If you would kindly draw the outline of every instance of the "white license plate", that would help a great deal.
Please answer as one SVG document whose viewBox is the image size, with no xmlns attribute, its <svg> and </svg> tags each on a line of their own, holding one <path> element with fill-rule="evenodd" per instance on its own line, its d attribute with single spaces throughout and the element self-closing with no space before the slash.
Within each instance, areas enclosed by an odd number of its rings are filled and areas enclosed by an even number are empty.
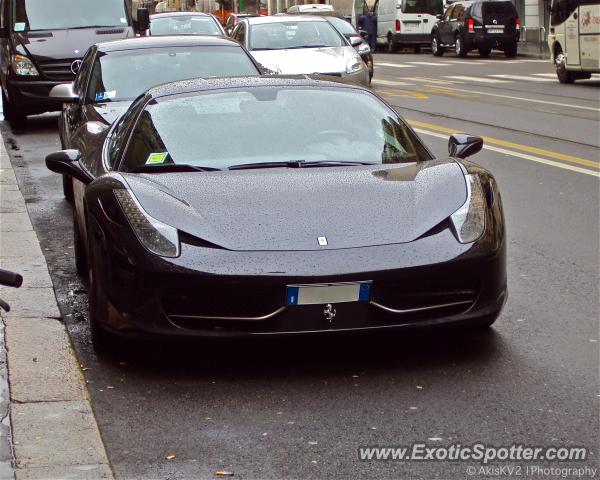
<svg viewBox="0 0 600 480">
<path fill-rule="evenodd" d="M 487 31 L 489 33 L 495 34 L 499 34 L 504 33 L 504 29 L 502 28 L 488 28 Z"/>
<path fill-rule="evenodd" d="M 410 32 L 416 31 L 420 30 L 420 23 L 403 23 L 404 30 Z"/>
<path fill-rule="evenodd" d="M 372 281 L 361 282 L 326 284 L 288 285 L 286 295 L 286 305 L 310 305 L 319 304 L 356 302 L 365 301 L 369 301 L 371 297 Z"/>
</svg>

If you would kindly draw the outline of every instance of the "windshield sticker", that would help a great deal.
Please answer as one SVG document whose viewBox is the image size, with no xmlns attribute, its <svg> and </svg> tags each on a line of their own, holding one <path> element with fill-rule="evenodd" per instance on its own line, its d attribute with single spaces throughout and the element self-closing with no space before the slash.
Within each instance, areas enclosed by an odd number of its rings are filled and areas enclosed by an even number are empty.
<svg viewBox="0 0 600 480">
<path fill-rule="evenodd" d="M 112 99 L 116 97 L 116 91 L 110 91 L 106 92 L 98 92 L 95 97 L 95 101 L 100 102 L 100 101 L 104 101 Z"/>
<path fill-rule="evenodd" d="M 147 165 L 162 164 L 166 159 L 168 155 L 168 152 L 159 152 L 157 153 L 151 153 L 148 157 L 145 164 Z"/>
<path fill-rule="evenodd" d="M 14 24 L 14 31 L 16 32 L 20 32 L 25 31 L 26 27 L 26 23 L 24 22 L 18 22 Z"/>
</svg>

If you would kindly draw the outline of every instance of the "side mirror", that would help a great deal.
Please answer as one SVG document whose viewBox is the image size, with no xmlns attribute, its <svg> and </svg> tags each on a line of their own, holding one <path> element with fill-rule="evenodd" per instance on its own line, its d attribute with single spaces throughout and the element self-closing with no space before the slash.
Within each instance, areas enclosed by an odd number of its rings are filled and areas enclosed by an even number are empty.
<svg viewBox="0 0 600 480">
<path fill-rule="evenodd" d="M 150 20 L 149 9 L 141 7 L 137 9 L 137 30 L 141 35 L 145 35 L 146 31 L 150 28 Z"/>
<path fill-rule="evenodd" d="M 448 149 L 449 155 L 458 158 L 463 159 L 478 153 L 482 148 L 484 143 L 482 137 L 473 136 L 466 134 L 454 134 L 450 136 L 448 143 Z"/>
<path fill-rule="evenodd" d="M 363 38 L 366 38 L 368 36 L 368 32 L 365 30 L 361 29 L 358 31 L 359 35 Z"/>
<path fill-rule="evenodd" d="M 87 185 L 94 179 L 91 176 L 82 166 L 80 162 L 81 155 L 78 150 L 62 150 L 48 155 L 45 160 L 47 168 L 53 172 L 73 177 Z"/>
<path fill-rule="evenodd" d="M 363 43 L 363 39 L 361 37 L 353 36 L 349 39 L 351 45 L 354 47 L 356 47 Z"/>
<path fill-rule="evenodd" d="M 50 90 L 49 97 L 50 98 L 58 102 L 67 103 L 75 103 L 79 102 L 79 96 L 74 92 L 73 83 L 66 83 L 64 84 L 60 84 L 55 86 Z"/>
</svg>

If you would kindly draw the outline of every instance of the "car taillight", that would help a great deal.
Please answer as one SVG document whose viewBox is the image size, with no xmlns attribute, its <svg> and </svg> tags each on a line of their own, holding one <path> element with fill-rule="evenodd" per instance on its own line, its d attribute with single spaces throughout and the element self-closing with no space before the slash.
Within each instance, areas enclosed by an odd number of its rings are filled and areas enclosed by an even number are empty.
<svg viewBox="0 0 600 480">
<path fill-rule="evenodd" d="M 472 19 L 468 19 L 467 24 L 467 26 L 469 33 L 473 33 L 474 31 L 474 20 Z"/>
<path fill-rule="evenodd" d="M 400 20 L 396 20 L 396 32 L 400 32 L 401 30 L 401 25 Z"/>
<path fill-rule="evenodd" d="M 517 30 L 520 29 L 520 19 L 517 17 L 515 20 L 515 26 Z"/>
</svg>

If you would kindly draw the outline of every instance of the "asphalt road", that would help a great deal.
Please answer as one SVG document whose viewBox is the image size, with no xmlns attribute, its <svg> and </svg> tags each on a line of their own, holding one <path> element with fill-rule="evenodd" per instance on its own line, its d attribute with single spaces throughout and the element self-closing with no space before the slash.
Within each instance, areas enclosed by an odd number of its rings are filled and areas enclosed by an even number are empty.
<svg viewBox="0 0 600 480">
<path fill-rule="evenodd" d="M 86 288 L 74 272 L 70 207 L 62 198 L 59 177 L 45 169 L 43 156 L 59 147 L 54 114 L 32 118 L 26 131 L 12 132 L 3 122 L 2 129 L 37 232 L 47 258 L 61 308 L 84 373 L 109 459 L 118 478 L 212 478 L 217 469 L 233 470 L 236 478 L 466 478 L 469 463 L 435 462 L 408 463 L 358 461 L 358 446 L 471 443 L 587 446 L 593 453 L 587 462 L 559 466 L 598 466 L 598 358 L 599 190 L 598 186 L 600 79 L 559 85 L 548 63 L 523 58 L 507 61 L 503 57 L 459 59 L 450 54 L 438 59 L 426 54 L 377 54 L 374 88 L 410 120 L 434 153 L 445 155 L 448 132 L 462 131 L 485 136 L 487 148 L 473 159 L 493 171 L 501 187 L 508 228 L 509 248 L 508 263 L 510 298 L 501 317 L 489 332 L 432 331 L 380 336 L 139 346 L 115 358 L 99 359 L 91 349 L 86 321 Z"/>
</svg>

